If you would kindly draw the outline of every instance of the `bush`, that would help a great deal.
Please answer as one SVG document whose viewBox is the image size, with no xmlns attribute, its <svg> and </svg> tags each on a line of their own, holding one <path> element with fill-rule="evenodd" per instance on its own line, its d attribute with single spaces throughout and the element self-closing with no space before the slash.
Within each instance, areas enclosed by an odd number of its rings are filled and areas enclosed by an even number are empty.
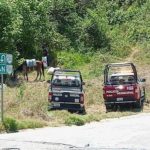
<svg viewBox="0 0 150 150">
<path fill-rule="evenodd" d="M 70 125 L 75 125 L 80 126 L 85 124 L 85 122 L 81 117 L 77 116 L 72 116 L 68 117 L 65 121 L 65 124 Z"/>
<path fill-rule="evenodd" d="M 12 118 L 5 118 L 4 121 L 4 126 L 6 131 L 9 132 L 16 132 L 18 128 L 18 126 L 16 120 Z"/>
<path fill-rule="evenodd" d="M 5 128 L 3 124 L 1 122 L 0 125 L 0 133 L 6 130 L 5 129 Z"/>
<path fill-rule="evenodd" d="M 84 55 L 78 52 L 72 51 L 66 51 L 68 52 L 63 51 L 59 53 L 58 54 L 58 64 L 59 66 L 63 66 L 65 68 L 69 69 L 73 69 L 77 68 L 82 65 L 87 64 L 85 63 L 90 62 L 90 55 L 88 55 L 84 54 Z"/>
</svg>

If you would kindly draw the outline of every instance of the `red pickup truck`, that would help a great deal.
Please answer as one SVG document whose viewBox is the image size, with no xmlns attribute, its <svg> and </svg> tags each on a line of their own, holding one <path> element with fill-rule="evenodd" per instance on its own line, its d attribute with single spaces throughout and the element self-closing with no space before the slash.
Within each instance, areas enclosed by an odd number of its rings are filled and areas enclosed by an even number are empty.
<svg viewBox="0 0 150 150">
<path fill-rule="evenodd" d="M 104 79 L 103 96 L 106 108 L 107 111 L 111 109 L 116 108 L 116 106 L 126 104 L 130 104 L 128 105 L 134 104 L 136 107 L 141 108 L 142 108 L 145 98 L 145 87 L 144 85 L 145 79 L 141 79 L 138 77 L 135 65 L 132 63 L 110 63 L 112 64 L 108 64 L 105 66 L 104 75 Z"/>
</svg>

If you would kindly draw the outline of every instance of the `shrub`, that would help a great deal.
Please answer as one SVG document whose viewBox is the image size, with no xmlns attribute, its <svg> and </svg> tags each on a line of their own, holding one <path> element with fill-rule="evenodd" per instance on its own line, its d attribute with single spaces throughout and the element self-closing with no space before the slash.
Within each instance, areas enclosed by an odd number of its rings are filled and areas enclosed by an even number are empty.
<svg viewBox="0 0 150 150">
<path fill-rule="evenodd" d="M 72 116 L 68 117 L 65 121 L 65 124 L 70 125 L 75 125 L 80 126 L 85 124 L 85 122 L 81 117 L 77 116 Z"/>
<path fill-rule="evenodd" d="M 5 118 L 4 121 L 4 126 L 6 131 L 9 132 L 16 132 L 18 128 L 18 126 L 16 120 L 12 118 Z"/>
<path fill-rule="evenodd" d="M 66 52 L 64 51 L 59 53 L 58 54 L 58 64 L 59 66 L 63 66 L 63 67 L 68 69 L 72 68 L 73 69 L 77 68 L 82 65 L 87 64 L 85 63 L 90 62 L 90 56 L 85 54 L 84 55 L 80 53 L 74 51 L 70 51 Z"/>
<path fill-rule="evenodd" d="M 19 100 L 23 100 L 22 99 L 24 95 L 24 91 L 25 93 L 26 88 L 25 84 L 23 84 L 19 87 L 18 91 L 18 95 L 17 95 Z"/>
<path fill-rule="evenodd" d="M 0 125 L 0 133 L 6 130 L 5 129 L 5 128 L 3 124 L 1 122 Z"/>
</svg>

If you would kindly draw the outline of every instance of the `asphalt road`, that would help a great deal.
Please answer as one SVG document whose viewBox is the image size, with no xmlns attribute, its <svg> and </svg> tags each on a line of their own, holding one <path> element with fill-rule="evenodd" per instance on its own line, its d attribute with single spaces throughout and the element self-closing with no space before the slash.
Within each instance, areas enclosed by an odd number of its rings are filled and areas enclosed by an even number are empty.
<svg viewBox="0 0 150 150">
<path fill-rule="evenodd" d="M 100 122 L 95 122 L 78 127 L 79 126 L 63 127 L 48 127 L 39 129 L 27 130 L 21 131 L 17 133 L 0 134 L 0 149 L 5 150 L 146 150 L 150 150 L 150 114 L 144 114 L 142 113 L 137 115 L 126 117 L 114 119 L 104 120 Z"/>
</svg>

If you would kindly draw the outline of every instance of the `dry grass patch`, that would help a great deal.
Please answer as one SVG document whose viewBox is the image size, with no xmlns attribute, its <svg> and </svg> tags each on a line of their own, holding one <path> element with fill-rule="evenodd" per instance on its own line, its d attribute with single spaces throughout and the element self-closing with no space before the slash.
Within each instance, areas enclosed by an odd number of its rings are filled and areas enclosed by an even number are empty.
<svg viewBox="0 0 150 150">
<path fill-rule="evenodd" d="M 83 78 L 86 84 L 84 90 L 85 88 L 85 100 L 86 114 L 84 115 L 72 113 L 64 110 L 58 111 L 60 110 L 47 111 L 48 102 L 47 97 L 48 99 L 48 90 L 49 84 L 45 81 L 40 81 L 34 82 L 35 73 L 29 74 L 29 82 L 22 82 L 20 86 L 11 88 L 7 86 L 4 93 L 4 108 L 5 112 L 4 113 L 6 117 L 9 116 L 16 119 L 19 129 L 40 127 L 48 125 L 49 126 L 61 126 L 66 124 L 69 125 L 75 124 L 76 125 L 82 125 L 88 122 L 95 121 L 99 121 L 103 119 L 110 118 L 118 118 L 122 116 L 133 115 L 139 112 L 135 110 L 129 109 L 122 111 L 112 112 L 106 113 L 102 93 L 103 75 L 99 74 L 98 78 L 88 74 L 87 70 L 89 70 L 89 64 L 82 70 L 87 73 L 83 73 Z M 147 86 L 146 84 L 147 92 L 147 100 L 150 100 L 150 93 L 148 92 L 150 89 L 150 77 L 149 75 L 150 71 L 147 65 L 139 64 L 137 68 L 143 77 L 146 77 L 147 81 Z M 150 105 L 147 103 L 145 103 L 143 112 L 149 112 Z M 50 75 L 46 74 L 46 80 L 50 79 Z M 3 126 L 0 126 L 0 130 L 3 130 Z"/>
</svg>

